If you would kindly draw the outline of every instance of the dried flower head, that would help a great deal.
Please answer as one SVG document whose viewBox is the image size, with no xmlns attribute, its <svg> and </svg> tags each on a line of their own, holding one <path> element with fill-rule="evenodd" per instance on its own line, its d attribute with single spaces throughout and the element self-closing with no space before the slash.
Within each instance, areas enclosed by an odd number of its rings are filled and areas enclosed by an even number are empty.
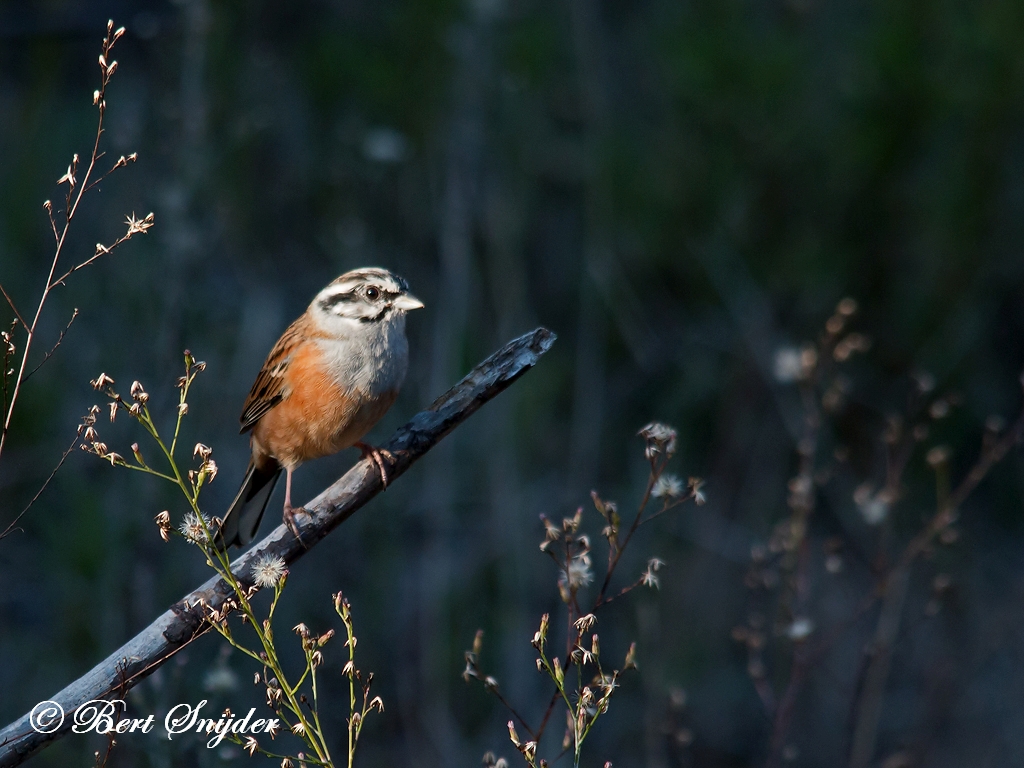
<svg viewBox="0 0 1024 768">
<path fill-rule="evenodd" d="M 688 492 L 693 494 L 694 503 L 698 506 L 701 506 L 706 503 L 706 495 L 702 489 L 706 482 L 702 478 L 696 477 L 690 477 L 687 482 Z"/>
<path fill-rule="evenodd" d="M 285 561 L 277 555 L 269 553 L 263 553 L 254 562 L 251 569 L 256 585 L 262 588 L 274 588 L 281 579 L 287 572 Z"/>
<path fill-rule="evenodd" d="M 541 513 L 540 518 L 545 530 L 545 536 L 548 542 L 558 540 L 561 536 L 561 531 L 558 526 L 545 515 Z"/>
<path fill-rule="evenodd" d="M 149 400 L 149 395 L 144 389 L 141 383 L 136 380 L 131 385 L 130 393 L 133 399 L 140 403 L 145 403 Z"/>
<path fill-rule="evenodd" d="M 158 514 L 155 518 L 156 523 L 158 527 L 160 536 L 165 542 L 169 541 L 169 535 L 171 528 L 169 512 L 165 510 Z"/>
<path fill-rule="evenodd" d="M 654 498 L 673 499 L 680 497 L 683 493 L 684 487 L 682 480 L 677 476 L 670 474 L 663 474 L 656 482 L 651 493 Z"/>
<path fill-rule="evenodd" d="M 657 558 L 652 558 L 649 562 L 647 567 L 641 577 L 640 581 L 642 585 L 655 589 L 659 587 L 659 579 L 655 573 L 663 563 Z"/>
<path fill-rule="evenodd" d="M 674 428 L 659 422 L 651 422 L 637 433 L 646 440 L 645 455 L 649 460 L 653 460 L 663 455 L 669 457 L 675 453 L 676 447 L 677 432 Z"/>
<path fill-rule="evenodd" d="M 179 532 L 188 540 L 200 544 L 206 544 L 208 541 L 207 531 L 209 530 L 211 523 L 210 519 L 204 515 L 198 514 L 194 512 L 189 512 L 185 517 L 179 527 Z"/>
<path fill-rule="evenodd" d="M 147 230 L 153 226 L 154 220 L 154 215 L 151 211 L 144 219 L 137 219 L 134 213 L 126 218 L 126 224 L 128 228 L 127 233 L 127 238 L 135 234 L 145 234 Z"/>
<path fill-rule="evenodd" d="M 93 388 L 97 390 L 102 390 L 105 386 L 115 384 L 114 380 L 105 373 L 101 373 L 95 380 L 91 380 L 90 383 Z"/>
<path fill-rule="evenodd" d="M 576 621 L 573 623 L 579 636 L 589 631 L 597 621 L 596 617 L 592 612 L 576 620 Z"/>
<path fill-rule="evenodd" d="M 566 587 L 573 592 L 592 583 L 594 577 L 591 568 L 591 561 L 588 554 L 584 553 L 571 558 L 567 566 L 559 576 L 559 586 Z"/>
<path fill-rule="evenodd" d="M 201 464 L 199 472 L 203 479 L 213 482 L 218 472 L 218 467 L 216 463 L 213 459 L 207 459 Z"/>
</svg>

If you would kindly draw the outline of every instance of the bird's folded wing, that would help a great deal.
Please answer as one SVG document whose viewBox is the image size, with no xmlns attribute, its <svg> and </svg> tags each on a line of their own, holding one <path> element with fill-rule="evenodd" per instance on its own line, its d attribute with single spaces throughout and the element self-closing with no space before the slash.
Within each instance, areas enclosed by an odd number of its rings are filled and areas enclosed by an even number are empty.
<svg viewBox="0 0 1024 768">
<path fill-rule="evenodd" d="M 281 401 L 287 395 L 285 374 L 295 349 L 301 342 L 304 336 L 300 318 L 287 329 L 272 349 L 256 379 L 245 402 L 240 419 L 242 433 L 252 429 L 262 416 Z"/>
</svg>

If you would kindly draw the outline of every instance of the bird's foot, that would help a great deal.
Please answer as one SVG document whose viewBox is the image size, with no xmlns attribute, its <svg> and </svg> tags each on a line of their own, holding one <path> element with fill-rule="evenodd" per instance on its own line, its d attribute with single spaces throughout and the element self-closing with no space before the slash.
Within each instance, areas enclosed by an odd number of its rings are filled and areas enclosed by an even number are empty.
<svg viewBox="0 0 1024 768">
<path fill-rule="evenodd" d="M 296 514 L 307 514 L 305 509 L 301 507 L 293 507 L 290 505 L 285 505 L 283 512 L 283 521 L 304 549 L 307 548 L 302 538 L 294 518 Z"/>
<path fill-rule="evenodd" d="M 389 464 L 393 465 L 397 463 L 397 460 L 391 452 L 382 448 L 377 448 L 365 443 L 360 442 L 355 444 L 355 447 L 359 448 L 362 454 L 362 458 L 371 458 L 376 465 L 380 473 L 383 488 L 386 490 L 388 483 L 388 474 L 385 464 L 385 460 Z"/>
</svg>

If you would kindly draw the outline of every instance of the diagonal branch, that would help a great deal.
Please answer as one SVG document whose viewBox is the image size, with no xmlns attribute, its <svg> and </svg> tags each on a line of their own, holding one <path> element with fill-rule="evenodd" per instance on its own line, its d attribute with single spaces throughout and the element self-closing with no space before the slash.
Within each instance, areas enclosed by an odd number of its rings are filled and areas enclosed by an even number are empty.
<svg viewBox="0 0 1024 768">
<path fill-rule="evenodd" d="M 199 604 L 201 600 L 217 610 L 233 591 L 220 577 L 214 577 L 172 606 L 136 636 L 80 678 L 50 698 L 66 713 L 62 726 L 47 735 L 33 730 L 29 713 L 0 731 L 0 768 L 17 765 L 71 729 L 74 711 L 87 702 L 129 690 L 209 628 Z M 513 340 L 474 368 L 464 379 L 397 431 L 384 446 L 397 458 L 388 475 L 393 480 L 459 424 L 530 369 L 551 346 L 556 336 L 543 327 Z M 304 507 L 308 513 L 295 518 L 305 546 L 299 543 L 283 524 L 232 563 L 233 571 L 242 583 L 252 585 L 251 564 L 262 553 L 273 553 L 292 564 L 382 490 L 380 477 L 372 460 L 364 459 Z"/>
<path fill-rule="evenodd" d="M 4 288 L 2 284 L 0 284 L 0 292 L 3 296 L 14 313 L 18 321 L 26 331 L 31 331 L 30 326 L 25 321 L 21 315 L 13 301 Z"/>
</svg>

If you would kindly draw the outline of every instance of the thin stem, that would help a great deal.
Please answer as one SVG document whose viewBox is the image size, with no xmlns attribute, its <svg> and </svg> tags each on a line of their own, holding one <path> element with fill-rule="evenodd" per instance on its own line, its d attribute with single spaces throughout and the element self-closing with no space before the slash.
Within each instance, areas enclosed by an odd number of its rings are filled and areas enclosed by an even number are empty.
<svg viewBox="0 0 1024 768">
<path fill-rule="evenodd" d="M 643 512 L 650 499 L 653 488 L 664 468 L 664 461 L 658 469 L 652 460 L 652 470 L 649 476 L 648 482 L 638 508 L 636 515 L 624 541 L 621 545 L 616 547 L 616 553 L 610 564 L 595 603 L 595 608 L 602 605 L 614 571 L 631 539 L 640 524 Z"/>
<path fill-rule="evenodd" d="M 91 186 L 89 182 L 97 161 L 102 155 L 98 148 L 104 131 L 105 92 L 112 73 L 105 63 L 105 59 L 119 36 L 109 29 L 103 42 L 101 64 L 101 82 L 96 101 L 98 109 L 97 129 L 88 165 L 75 194 L 76 181 L 74 176 L 78 168 L 78 155 L 74 157 L 68 173 L 62 181 L 68 184 L 65 209 L 64 225 L 59 235 L 52 216 L 52 209 L 48 201 L 46 206 L 56 240 L 55 250 L 46 281 L 31 323 L 27 323 L 14 307 L 13 303 L 4 291 L 5 296 L 26 331 L 26 338 L 13 389 L 9 400 L 5 402 L 5 410 L 2 428 L 0 432 L 0 456 L 2 456 L 17 400 L 26 377 L 26 368 L 40 318 L 51 290 L 55 287 L 54 276 L 66 242 L 70 227 L 85 193 Z M 94 256 L 82 264 L 72 269 L 56 282 L 59 283 L 77 269 L 102 255 L 99 249 Z M 131 229 L 128 234 L 120 239 L 117 244 L 131 236 Z M 111 249 L 104 249 L 102 253 L 108 253 Z"/>
<path fill-rule="evenodd" d="M 40 497 L 70 454 L 78 443 L 79 436 L 77 435 L 68 448 L 62 455 L 57 465 L 51 472 L 43 484 L 28 504 L 0 534 L 0 540 L 13 533 L 16 528 L 18 522 Z"/>
<path fill-rule="evenodd" d="M 79 315 L 79 310 L 75 308 L 71 318 L 65 328 L 60 332 L 57 340 L 49 351 L 45 353 L 43 358 L 25 377 L 25 382 L 46 363 L 52 356 L 56 350 L 64 340 L 65 335 Z"/>
<path fill-rule="evenodd" d="M 8 294 L 0 282 L 0 291 L 8 303 L 15 315 L 17 319 L 26 330 L 29 330 L 29 326 L 22 317 L 10 296 Z"/>
</svg>

